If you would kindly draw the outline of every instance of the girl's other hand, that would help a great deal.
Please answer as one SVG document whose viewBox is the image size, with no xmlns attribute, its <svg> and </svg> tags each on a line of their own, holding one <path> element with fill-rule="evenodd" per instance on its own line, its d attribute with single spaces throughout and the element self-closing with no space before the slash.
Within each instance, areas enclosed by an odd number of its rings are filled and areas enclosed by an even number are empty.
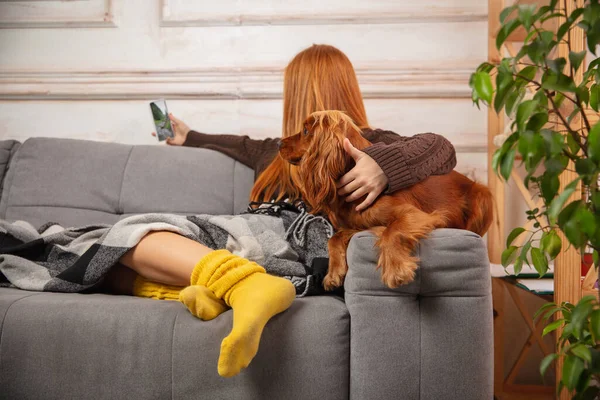
<svg viewBox="0 0 600 400">
<path fill-rule="evenodd" d="M 339 196 L 346 196 L 346 202 L 352 202 L 364 197 L 366 198 L 356 207 L 356 211 L 362 211 L 369 207 L 386 188 L 388 184 L 388 178 L 379 166 L 370 156 L 354 147 L 347 138 L 344 141 L 344 149 L 355 161 L 356 165 L 338 181 L 337 187 Z"/>
</svg>

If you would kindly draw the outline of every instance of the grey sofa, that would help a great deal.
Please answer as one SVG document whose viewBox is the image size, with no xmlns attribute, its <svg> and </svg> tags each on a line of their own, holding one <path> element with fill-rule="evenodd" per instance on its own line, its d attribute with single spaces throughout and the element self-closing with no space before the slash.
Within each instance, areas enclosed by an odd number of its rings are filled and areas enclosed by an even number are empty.
<svg viewBox="0 0 600 400">
<path fill-rule="evenodd" d="M 220 378 L 216 372 L 220 342 L 231 329 L 231 311 L 207 323 L 194 318 L 180 303 L 121 296 L 32 292 L 0 287 L 0 399 L 357 399 L 446 399 L 492 399 L 493 375 L 492 311 L 489 268 L 485 246 L 481 238 L 467 231 L 440 229 L 419 245 L 418 252 L 422 262 L 415 282 L 395 290 L 384 287 L 375 268 L 374 236 L 365 232 L 353 237 L 348 252 L 350 270 L 345 282 L 345 297 L 320 296 L 297 299 L 289 310 L 275 317 L 266 327 L 257 356 L 248 369 L 232 379 Z M 130 214 L 156 212 L 231 214 L 244 211 L 254 174 L 243 165 L 219 153 L 207 150 L 161 146 L 138 146 L 63 139 L 33 138 L 22 143 L 0 140 L 0 219 L 26 220 L 38 226 L 50 220 L 68 226 L 97 222 L 110 224 Z"/>
</svg>

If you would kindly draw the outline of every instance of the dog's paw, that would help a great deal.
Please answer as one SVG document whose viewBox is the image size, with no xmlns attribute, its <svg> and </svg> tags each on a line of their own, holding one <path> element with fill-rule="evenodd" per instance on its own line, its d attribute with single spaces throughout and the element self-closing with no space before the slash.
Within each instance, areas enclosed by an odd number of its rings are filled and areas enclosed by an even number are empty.
<svg viewBox="0 0 600 400">
<path fill-rule="evenodd" d="M 382 269 L 382 282 L 390 288 L 396 288 L 402 285 L 407 284 L 414 281 L 417 264 L 413 262 L 407 262 L 402 264 L 402 266 L 392 268 Z"/>
<path fill-rule="evenodd" d="M 396 288 L 403 284 L 407 284 L 413 281 L 415 277 L 415 272 L 417 268 L 417 259 L 405 254 L 398 254 L 393 251 L 382 251 L 379 258 L 378 267 L 381 268 L 381 274 L 383 283 L 390 288 Z"/>
<path fill-rule="evenodd" d="M 387 286 L 391 288 L 396 288 L 402 285 L 410 283 L 414 280 L 417 267 L 418 258 L 411 256 L 412 250 L 408 248 L 396 247 L 382 247 L 380 250 L 380 254 L 378 262 L 378 268 L 381 268 L 381 274 L 382 282 Z"/>
<path fill-rule="evenodd" d="M 334 274 L 330 272 L 325 276 L 325 277 L 323 281 L 323 286 L 326 291 L 332 291 L 342 286 L 344 281 L 344 276 L 339 274 Z"/>
</svg>

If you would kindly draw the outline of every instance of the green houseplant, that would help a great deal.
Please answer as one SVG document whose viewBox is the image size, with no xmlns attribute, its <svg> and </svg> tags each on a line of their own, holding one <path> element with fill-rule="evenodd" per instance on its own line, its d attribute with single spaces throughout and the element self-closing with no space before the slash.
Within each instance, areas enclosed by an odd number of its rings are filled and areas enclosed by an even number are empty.
<svg viewBox="0 0 600 400">
<path fill-rule="evenodd" d="M 551 0 L 547 6 L 515 5 L 504 9 L 500 16 L 500 28 L 496 42 L 498 50 L 516 29 L 524 29 L 526 36 L 517 54 L 503 59 L 498 64 L 482 63 L 472 75 L 470 81 L 474 104 L 482 102 L 511 119 L 510 132 L 493 156 L 492 168 L 507 181 L 516 161 L 520 160 L 526 172 L 522 183 L 543 200 L 543 207 L 527 210 L 527 218 L 534 221 L 533 229 L 516 228 L 508 235 L 506 247 L 502 254 L 502 265 L 514 264 L 515 273 L 519 273 L 524 263 L 531 265 L 543 276 L 549 264 L 567 246 L 573 246 L 581 252 L 591 248 L 595 268 L 599 263 L 600 237 L 600 124 L 594 116 L 598 114 L 600 99 L 600 58 L 596 57 L 585 67 L 586 51 L 571 51 L 573 29 L 584 29 L 589 51 L 594 55 L 600 40 L 600 5 L 597 0 L 586 0 L 581 7 L 575 7 L 567 16 L 567 0 Z M 557 318 L 544 328 L 544 334 L 563 327 L 557 354 L 551 354 L 542 361 L 542 375 L 557 357 L 564 357 L 562 376 L 558 389 L 566 388 L 578 399 L 596 398 L 600 392 L 596 384 L 600 377 L 600 305 L 594 296 L 584 297 L 578 304 L 549 304 L 539 310 L 536 316 L 549 320 L 553 316 Z M 559 176 L 567 169 L 576 171 L 576 177 L 563 191 L 559 190 Z M 562 21 L 555 32 L 543 28 L 552 20 Z M 558 46 L 568 46 L 568 59 L 557 56 Z M 582 190 L 582 199 L 568 201 L 575 190 Z M 527 235 L 523 245 L 518 247 L 512 243 L 521 235 Z M 569 243 L 563 243 L 558 233 L 559 229 Z"/>
</svg>

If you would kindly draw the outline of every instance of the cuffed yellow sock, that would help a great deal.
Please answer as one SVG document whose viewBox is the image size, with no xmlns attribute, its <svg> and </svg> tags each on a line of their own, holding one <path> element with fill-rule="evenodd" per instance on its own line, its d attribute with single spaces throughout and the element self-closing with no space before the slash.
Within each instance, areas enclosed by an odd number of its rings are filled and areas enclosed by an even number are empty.
<svg viewBox="0 0 600 400">
<path fill-rule="evenodd" d="M 134 281 L 133 290 L 133 294 L 139 297 L 143 297 L 161 300 L 179 300 L 180 291 L 184 288 L 177 286 L 167 285 L 145 279 L 139 274 Z"/>
<path fill-rule="evenodd" d="M 205 321 L 214 319 L 229 308 L 223 300 L 219 299 L 207 288 L 203 286 L 193 286 L 183 287 L 164 284 L 148 280 L 139 275 L 134 280 L 133 293 L 135 296 L 155 299 L 160 300 L 177 300 L 183 303 L 193 315 Z"/>
<path fill-rule="evenodd" d="M 265 325 L 272 317 L 288 308 L 292 303 L 295 297 L 295 286 L 288 280 L 266 274 L 264 269 L 256 263 L 234 255 L 226 250 L 216 250 L 203 257 L 196 266 L 191 277 L 191 284 L 205 286 L 209 289 L 219 298 L 223 299 L 234 311 L 232 332 L 222 341 L 218 367 L 218 372 L 221 376 L 230 377 L 238 374 L 243 368 L 247 367 L 257 353 L 261 335 Z"/>
</svg>

